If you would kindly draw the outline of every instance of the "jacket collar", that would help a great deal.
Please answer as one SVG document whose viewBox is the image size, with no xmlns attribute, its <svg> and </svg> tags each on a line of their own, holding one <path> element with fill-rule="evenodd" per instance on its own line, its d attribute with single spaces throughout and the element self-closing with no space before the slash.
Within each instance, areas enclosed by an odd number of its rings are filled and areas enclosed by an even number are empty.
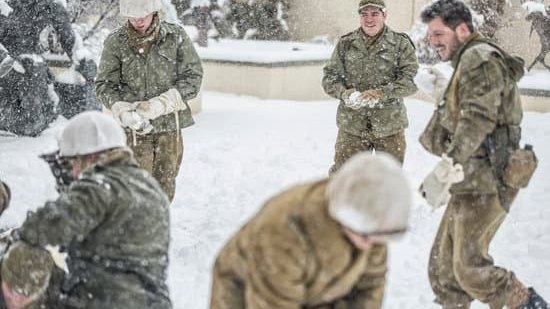
<svg viewBox="0 0 550 309">
<path fill-rule="evenodd" d="M 481 34 L 477 32 L 473 32 L 465 41 L 453 56 L 451 59 L 451 64 L 455 70 L 459 62 L 460 58 L 464 52 L 466 50 L 476 41 L 484 37 Z"/>
<path fill-rule="evenodd" d="M 391 32 L 387 25 L 384 25 L 379 36 L 375 40 L 375 41 L 370 44 L 367 43 L 367 36 L 364 32 L 361 27 L 352 32 L 351 37 L 350 35 L 352 41 L 352 45 L 358 49 L 366 52 L 370 47 L 377 45 L 382 41 L 384 41 L 392 45 L 397 45 L 397 40 L 396 35 L 392 30 Z"/>
<path fill-rule="evenodd" d="M 97 169 L 117 163 L 122 163 L 123 165 L 138 166 L 137 162 L 134 158 L 133 153 L 131 149 L 127 147 L 121 147 L 109 150 L 101 154 L 96 162 L 89 166 L 85 168 L 82 172 L 82 174 L 89 172 L 96 171 Z"/>
</svg>

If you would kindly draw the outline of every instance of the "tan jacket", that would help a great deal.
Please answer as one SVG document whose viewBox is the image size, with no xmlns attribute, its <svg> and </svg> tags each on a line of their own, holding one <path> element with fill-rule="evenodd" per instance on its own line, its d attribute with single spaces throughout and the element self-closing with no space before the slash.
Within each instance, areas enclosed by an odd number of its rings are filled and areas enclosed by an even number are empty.
<svg viewBox="0 0 550 309">
<path fill-rule="evenodd" d="M 211 308 L 341 308 L 380 308 L 384 290 L 386 267 L 386 246 L 374 246 L 368 253 L 355 248 L 344 235 L 339 224 L 329 216 L 325 196 L 326 180 L 298 186 L 282 193 L 268 201 L 255 217 L 250 220 L 226 245 L 220 253 L 215 263 Z"/>
</svg>

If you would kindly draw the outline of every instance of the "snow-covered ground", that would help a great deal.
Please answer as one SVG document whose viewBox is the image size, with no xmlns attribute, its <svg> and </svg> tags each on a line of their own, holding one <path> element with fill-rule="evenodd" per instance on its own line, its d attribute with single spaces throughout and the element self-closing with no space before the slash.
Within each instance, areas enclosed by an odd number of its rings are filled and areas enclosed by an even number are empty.
<svg viewBox="0 0 550 309">
<path fill-rule="evenodd" d="M 194 309 L 207 308 L 210 288 L 210 269 L 217 252 L 224 243 L 261 205 L 270 196 L 293 184 L 324 177 L 332 162 L 333 146 L 336 134 L 335 117 L 336 101 L 310 102 L 268 101 L 235 95 L 206 92 L 203 97 L 203 111 L 196 116 L 197 125 L 184 130 L 184 161 L 178 177 L 177 193 L 171 209 L 172 235 L 169 282 L 175 309 Z M 529 187 L 521 192 L 491 248 L 497 264 L 515 270 L 516 274 L 529 285 L 534 285 L 543 296 L 550 298 L 550 195 L 550 148 L 545 141 L 550 134 L 550 114 L 526 113 L 524 120 L 524 141 L 533 144 L 540 160 L 539 167 Z M 398 309 L 439 308 L 432 303 L 433 296 L 427 278 L 427 258 L 443 209 L 432 212 L 419 196 L 415 196 L 409 233 L 403 240 L 391 245 L 389 278 L 384 308 Z M 43 204 L 45 200 L 55 198 L 54 181 L 47 166 L 36 155 L 56 148 L 54 136 L 65 120 L 59 120 L 39 138 L 0 137 L 0 177 L 10 184 L 13 194 L 13 203 L 0 220 L 0 226 L 13 226 L 22 222 L 27 211 Z M 432 111 L 431 105 L 421 101 L 406 100 L 411 124 L 407 132 L 408 149 L 404 168 L 415 188 L 424 176 L 437 160 L 422 149 L 417 140 Z M 487 308 L 476 303 L 473 308 Z"/>
</svg>

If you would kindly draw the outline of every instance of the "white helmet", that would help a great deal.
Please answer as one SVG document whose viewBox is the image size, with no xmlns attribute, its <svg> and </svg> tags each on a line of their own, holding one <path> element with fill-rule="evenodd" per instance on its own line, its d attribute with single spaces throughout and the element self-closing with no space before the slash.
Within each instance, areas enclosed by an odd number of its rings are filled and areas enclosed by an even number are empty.
<svg viewBox="0 0 550 309">
<path fill-rule="evenodd" d="M 120 16 L 128 18 L 141 18 L 146 16 L 154 12 L 158 12 L 162 10 L 163 6 L 161 0 L 120 0 Z"/>
<path fill-rule="evenodd" d="M 329 201 L 329 213 L 339 223 L 355 232 L 367 234 L 402 231 L 407 230 L 409 213 L 412 202 L 412 196 L 410 187 L 400 165 L 396 159 L 389 154 L 378 152 L 375 155 L 367 152 L 363 152 L 355 155 L 346 162 L 329 180 L 327 188 L 327 197 Z"/>
<path fill-rule="evenodd" d="M 122 147 L 126 147 L 126 136 L 123 129 L 113 118 L 98 111 L 87 111 L 77 115 L 70 119 L 65 127 L 57 139 L 59 148 L 60 156 L 64 156 L 68 157 L 73 156 L 90 154 L 114 148 Z"/>
</svg>

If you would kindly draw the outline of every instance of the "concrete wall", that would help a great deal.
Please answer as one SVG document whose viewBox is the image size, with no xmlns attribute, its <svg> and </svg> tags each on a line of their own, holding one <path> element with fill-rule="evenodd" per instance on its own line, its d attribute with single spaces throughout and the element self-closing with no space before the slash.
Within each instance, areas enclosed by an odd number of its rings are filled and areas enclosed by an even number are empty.
<svg viewBox="0 0 550 309">
<path fill-rule="evenodd" d="M 286 66 L 280 65 L 279 66 L 243 65 L 236 62 L 230 63 L 224 63 L 207 60 L 203 62 L 204 77 L 202 89 L 209 91 L 216 91 L 249 95 L 265 99 L 298 100 L 302 101 L 313 100 L 323 100 L 328 98 L 321 87 L 322 71 L 323 63 L 290 65 Z"/>
<path fill-rule="evenodd" d="M 263 99 L 292 100 L 302 101 L 331 99 L 322 89 L 321 84 L 323 63 L 283 66 L 264 66 L 244 65 L 236 63 L 223 63 L 212 61 L 203 61 L 204 77 L 202 91 L 211 91 L 233 93 L 253 96 Z M 550 112 L 550 97 L 546 91 L 545 94 L 522 94 L 522 102 L 525 110 L 531 111 Z M 413 97 L 430 103 L 433 99 L 419 90 Z M 200 96 L 197 101 L 190 104 L 194 112 L 200 110 Z"/>
</svg>

